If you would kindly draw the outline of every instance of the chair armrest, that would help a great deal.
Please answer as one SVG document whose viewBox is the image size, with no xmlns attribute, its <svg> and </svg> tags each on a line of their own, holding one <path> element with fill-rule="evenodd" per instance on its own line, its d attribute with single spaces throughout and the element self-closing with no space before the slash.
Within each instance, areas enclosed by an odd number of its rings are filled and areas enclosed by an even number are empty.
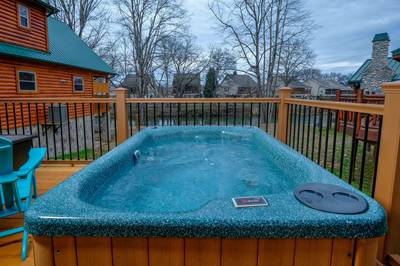
<svg viewBox="0 0 400 266">
<path fill-rule="evenodd" d="M 18 176 L 17 176 L 14 171 L 13 173 L 12 173 L 5 175 L 0 175 L 0 184 L 12 183 L 17 181 L 18 180 Z"/>
<path fill-rule="evenodd" d="M 25 168 L 27 169 L 20 169 L 14 172 L 17 177 L 20 178 L 26 178 L 26 176 L 34 169 L 29 169 Z"/>
<path fill-rule="evenodd" d="M 29 158 L 27 162 L 23 165 L 22 165 L 18 171 L 31 171 L 36 168 L 40 165 L 42 161 L 45 156 L 46 152 L 46 148 L 32 148 L 29 152 Z"/>
</svg>

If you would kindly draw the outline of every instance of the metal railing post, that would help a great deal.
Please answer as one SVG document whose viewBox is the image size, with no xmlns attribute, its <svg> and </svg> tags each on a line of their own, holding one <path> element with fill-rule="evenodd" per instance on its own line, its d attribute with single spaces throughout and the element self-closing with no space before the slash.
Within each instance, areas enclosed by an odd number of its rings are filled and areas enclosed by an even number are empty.
<svg viewBox="0 0 400 266">
<path fill-rule="evenodd" d="M 385 95 L 381 141 L 379 155 L 375 194 L 375 199 L 381 203 L 387 211 L 389 228 L 388 233 L 384 239 L 381 239 L 378 252 L 378 260 L 384 260 L 388 254 L 400 254 L 400 165 L 400 82 L 391 82 L 382 85 Z"/>
<path fill-rule="evenodd" d="M 288 106 L 289 106 L 285 101 L 286 98 L 290 98 L 292 93 L 293 89 L 287 87 L 283 87 L 278 90 L 280 100 L 278 118 L 278 122 L 277 137 L 281 142 L 286 143 L 287 125 Z"/>
<path fill-rule="evenodd" d="M 116 117 L 117 139 L 117 144 L 120 144 L 125 141 L 128 137 L 128 117 L 126 100 L 127 96 L 127 89 L 123 88 L 117 88 L 116 90 L 115 88 L 116 96 Z"/>
</svg>

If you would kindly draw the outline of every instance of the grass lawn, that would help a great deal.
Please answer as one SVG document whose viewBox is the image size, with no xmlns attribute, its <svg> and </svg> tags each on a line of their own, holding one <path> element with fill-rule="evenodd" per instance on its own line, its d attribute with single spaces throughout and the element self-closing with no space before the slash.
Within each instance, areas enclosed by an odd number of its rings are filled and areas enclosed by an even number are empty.
<svg viewBox="0 0 400 266">
<path fill-rule="evenodd" d="M 334 130 L 330 128 L 329 132 L 324 126 L 320 134 L 318 124 L 316 127 L 314 142 L 314 150 L 312 146 L 313 134 L 313 127 L 311 124 L 309 137 L 308 154 L 307 151 L 307 125 L 303 138 L 302 126 L 301 124 L 299 139 L 299 144 L 297 144 L 297 129 L 296 131 L 294 140 L 291 141 L 291 146 L 311 159 L 313 153 L 314 155 L 313 161 L 318 163 L 318 152 L 319 154 L 319 164 L 339 177 L 341 172 L 340 167 L 341 160 L 343 160 L 342 172 L 341 176 L 344 181 L 349 182 L 350 178 L 351 162 L 351 158 L 355 155 L 353 171 L 351 179 L 351 184 L 355 187 L 362 190 L 366 194 L 371 195 L 372 191 L 372 186 L 374 174 L 375 160 L 375 145 L 366 145 L 364 173 L 361 172 L 364 143 L 359 140 L 357 146 L 356 152 L 352 155 L 352 134 L 345 134 L 345 141 L 343 145 L 343 133 L 337 131 L 335 149 L 334 146 Z M 320 136 L 321 134 L 321 146 L 319 143 Z M 328 142 L 326 142 L 326 137 L 328 133 Z M 326 152 L 326 164 L 325 161 L 325 150 Z M 362 185 L 360 184 L 361 179 L 363 179 Z M 342 157 L 342 146 L 344 147 Z"/>
</svg>

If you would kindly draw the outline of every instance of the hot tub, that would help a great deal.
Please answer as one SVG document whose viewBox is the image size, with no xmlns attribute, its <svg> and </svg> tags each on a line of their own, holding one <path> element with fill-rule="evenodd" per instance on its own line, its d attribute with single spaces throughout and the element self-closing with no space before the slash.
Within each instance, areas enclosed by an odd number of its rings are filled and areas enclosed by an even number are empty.
<svg viewBox="0 0 400 266">
<path fill-rule="evenodd" d="M 135 265 L 348 265 L 373 265 L 377 246 L 377 238 L 385 234 L 387 228 L 385 212 L 379 203 L 358 191 L 303 156 L 257 128 L 249 127 L 171 127 L 147 128 L 117 147 L 38 199 L 26 213 L 25 221 L 29 231 L 34 237 L 37 265 L 55 265 L 66 258 L 74 257 L 77 265 L 127 265 L 131 262 Z M 366 200 L 369 206 L 366 212 L 350 215 L 329 213 L 309 208 L 298 201 L 293 194 L 296 188 L 305 183 L 320 183 L 338 185 L 352 191 Z M 269 205 L 261 207 L 235 208 L 231 198 L 243 196 L 263 196 Z"/>
</svg>

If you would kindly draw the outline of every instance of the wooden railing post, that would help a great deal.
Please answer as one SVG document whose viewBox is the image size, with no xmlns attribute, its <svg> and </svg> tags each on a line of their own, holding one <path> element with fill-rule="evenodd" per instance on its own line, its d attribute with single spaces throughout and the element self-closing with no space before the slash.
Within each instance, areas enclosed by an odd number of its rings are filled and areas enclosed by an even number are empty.
<svg viewBox="0 0 400 266">
<path fill-rule="evenodd" d="M 340 102 L 341 101 L 341 97 L 342 91 L 339 89 L 337 89 L 335 93 L 335 98 L 337 102 Z"/>
<path fill-rule="evenodd" d="M 117 143 L 120 144 L 125 141 L 128 137 L 128 118 L 126 102 L 127 94 L 127 89 L 123 88 L 117 88 L 116 90 L 115 88 L 116 96 L 116 115 L 117 139 Z"/>
<path fill-rule="evenodd" d="M 386 83 L 382 85 L 385 95 L 381 141 L 375 192 L 375 198 L 383 205 L 387 212 L 388 217 L 389 231 L 385 238 L 380 241 L 378 257 L 381 261 L 385 259 L 387 255 L 395 253 L 400 255 L 400 108 L 400 82 L 393 82 L 391 83 Z"/>
<path fill-rule="evenodd" d="M 286 143 L 287 123 L 288 108 L 288 104 L 286 104 L 284 100 L 287 98 L 291 98 L 290 97 L 293 91 L 293 89 L 287 87 L 283 87 L 278 90 L 280 101 L 278 117 L 278 130 L 277 134 L 278 138 L 281 142 Z"/>
</svg>

